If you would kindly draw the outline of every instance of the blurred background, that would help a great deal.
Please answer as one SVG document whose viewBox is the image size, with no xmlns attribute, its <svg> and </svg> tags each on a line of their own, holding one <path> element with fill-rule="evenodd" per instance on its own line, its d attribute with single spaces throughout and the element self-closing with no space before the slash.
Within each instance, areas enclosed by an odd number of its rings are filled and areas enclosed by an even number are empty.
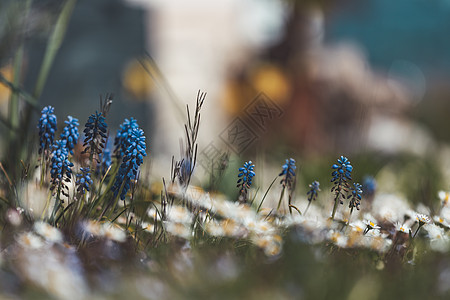
<svg viewBox="0 0 450 300">
<path fill-rule="evenodd" d="M 450 75 L 450 0 L 400 0 L 337 1 L 241 0 L 193 1 L 153 0 L 77 0 L 75 4 L 61 46 L 58 50 L 39 99 L 38 108 L 53 105 L 61 123 L 67 114 L 79 118 L 82 126 L 90 114 L 99 107 L 99 95 L 114 93 L 114 102 L 107 120 L 113 135 L 124 118 L 135 117 L 146 132 L 153 164 L 168 171 L 171 155 L 178 156 L 187 103 L 193 110 L 198 89 L 208 93 L 203 111 L 199 137 L 199 152 L 205 154 L 210 147 L 230 152 L 243 160 L 253 157 L 274 158 L 278 164 L 290 156 L 309 162 L 324 156 L 349 155 L 363 163 L 371 159 L 377 161 L 371 170 L 375 174 L 393 157 L 407 155 L 440 165 L 446 179 L 450 164 L 449 132 L 450 90 L 447 82 Z M 64 2 L 51 0 L 33 1 L 28 13 L 24 14 L 27 1 L 2 1 L 0 5 L 1 69 L 4 78 L 12 80 L 13 58 L 23 40 L 25 45 L 21 79 L 23 89 L 31 92 L 36 82 L 47 44 Z M 247 132 L 238 148 L 230 138 L 230 129 L 236 129 L 236 120 Z M 259 115 L 261 123 L 251 115 L 257 110 L 255 102 L 260 100 L 277 115 Z M 2 115 L 7 116 L 9 89 L 0 84 L 0 102 Z M 31 117 L 37 121 L 37 108 Z"/>
</svg>

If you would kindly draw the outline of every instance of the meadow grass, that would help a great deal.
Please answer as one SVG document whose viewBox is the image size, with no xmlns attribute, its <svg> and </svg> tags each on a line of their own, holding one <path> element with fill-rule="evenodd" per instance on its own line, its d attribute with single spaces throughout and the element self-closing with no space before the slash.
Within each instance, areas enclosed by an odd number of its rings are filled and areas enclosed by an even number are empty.
<svg viewBox="0 0 450 300">
<path fill-rule="evenodd" d="M 438 191 L 442 177 L 433 159 L 402 156 L 396 158 L 357 153 L 352 161 L 344 155 L 299 163 L 303 159 L 282 158 L 279 171 L 271 175 L 257 158 L 251 158 L 235 169 L 229 161 L 244 159 L 225 153 L 212 163 L 209 178 L 193 181 L 198 171 L 198 134 L 201 129 L 201 108 L 208 103 L 206 93 L 198 91 L 195 108 L 187 107 L 180 155 L 167 162 L 171 176 L 154 181 L 148 174 L 152 145 L 135 118 L 125 119 L 115 135 L 108 128 L 108 111 L 114 108 L 112 94 L 101 98 L 99 109 L 83 123 L 74 116 L 58 117 L 51 106 L 38 107 L 40 97 L 56 53 L 61 44 L 75 1 L 65 1 L 51 35 L 35 87 L 31 93 L 22 89 L 19 81 L 23 55 L 22 43 L 14 58 L 14 78 L 11 82 L 2 76 L 0 81 L 11 90 L 9 114 L 1 120 L 8 133 L 2 139 L 6 149 L 0 165 L 0 224 L 1 228 L 0 293 L 3 297 L 20 298 L 93 299 L 134 297 L 141 299 L 448 299 L 450 295 L 450 207 L 448 191 Z M 267 178 L 275 178 L 268 184 L 258 186 L 253 179 L 263 174 Z M 40 117 L 37 125 L 29 126 L 32 113 Z M 32 135 L 39 135 L 39 142 L 33 143 Z M 362 173 L 376 176 L 362 179 Z M 23 9 L 29 10 L 30 0 Z"/>
</svg>

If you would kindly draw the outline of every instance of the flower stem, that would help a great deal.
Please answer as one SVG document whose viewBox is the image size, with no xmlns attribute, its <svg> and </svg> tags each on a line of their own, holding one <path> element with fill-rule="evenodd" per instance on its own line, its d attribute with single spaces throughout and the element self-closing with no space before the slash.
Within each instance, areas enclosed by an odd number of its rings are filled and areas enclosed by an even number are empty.
<svg viewBox="0 0 450 300">
<path fill-rule="evenodd" d="M 309 202 L 306 209 L 305 209 L 304 214 L 305 216 L 310 206 L 311 202 L 310 200 Z"/>
<path fill-rule="evenodd" d="M 337 206 L 340 196 L 340 190 L 338 190 L 338 192 L 336 194 L 335 200 L 333 201 L 335 201 L 333 209 L 331 218 L 332 218 L 333 221 L 334 219 L 337 208 Z"/>
<path fill-rule="evenodd" d="M 341 187 L 342 179 L 339 179 L 338 186 L 337 184 L 336 190 L 337 190 L 336 194 L 335 201 L 333 209 L 331 218 L 334 220 L 335 214 L 337 209 L 338 203 L 340 200 L 341 191 Z"/>
<path fill-rule="evenodd" d="M 415 232 L 413 236 L 414 239 L 417 234 L 419 230 L 422 226 L 419 222 L 419 225 Z"/>
<path fill-rule="evenodd" d="M 350 220 L 353 210 L 353 206 L 350 211 L 349 217 L 348 218 L 347 225 L 349 225 Z"/>
<path fill-rule="evenodd" d="M 277 208 L 277 213 L 280 208 L 282 200 L 284 195 L 285 189 L 286 186 L 283 186 L 282 192 L 281 192 Z"/>
</svg>

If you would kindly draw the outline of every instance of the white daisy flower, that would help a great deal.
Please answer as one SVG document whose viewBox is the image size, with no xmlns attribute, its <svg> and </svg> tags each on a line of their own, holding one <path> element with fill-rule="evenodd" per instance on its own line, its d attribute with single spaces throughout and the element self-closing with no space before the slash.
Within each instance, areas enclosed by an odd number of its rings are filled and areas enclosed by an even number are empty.
<svg viewBox="0 0 450 300">
<path fill-rule="evenodd" d="M 411 229 L 410 227 L 409 227 L 405 224 L 399 222 L 395 223 L 396 232 L 397 231 L 409 234 L 409 233 Z"/>
<path fill-rule="evenodd" d="M 422 225 L 431 223 L 431 220 L 429 216 L 424 214 L 417 214 L 416 216 L 416 220 Z"/>
<path fill-rule="evenodd" d="M 33 228 L 36 233 L 42 237 L 48 242 L 53 243 L 62 243 L 63 239 L 63 237 L 60 231 L 56 228 L 52 226 L 45 222 L 39 221 L 34 223 Z"/>
<path fill-rule="evenodd" d="M 17 242 L 24 248 L 33 249 L 39 249 L 45 246 L 43 239 L 39 236 L 32 232 L 21 233 L 17 238 Z"/>
<path fill-rule="evenodd" d="M 126 238 L 126 234 L 124 230 L 118 226 L 114 224 L 110 223 L 104 223 L 103 225 L 102 223 L 102 228 L 103 236 L 111 240 L 118 242 L 125 242 Z"/>
</svg>

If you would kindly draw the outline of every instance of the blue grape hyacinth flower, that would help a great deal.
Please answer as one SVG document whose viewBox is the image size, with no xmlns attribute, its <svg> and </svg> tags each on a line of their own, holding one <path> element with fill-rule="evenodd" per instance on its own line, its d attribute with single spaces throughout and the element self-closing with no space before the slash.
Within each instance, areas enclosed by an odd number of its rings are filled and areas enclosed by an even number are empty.
<svg viewBox="0 0 450 300">
<path fill-rule="evenodd" d="M 282 166 L 282 170 L 279 176 L 284 176 L 280 183 L 285 187 L 287 186 L 290 190 L 293 186 L 293 182 L 297 173 L 295 173 L 296 167 L 295 163 L 297 162 L 292 158 L 288 158 L 290 159 L 286 159 L 286 163 Z"/>
<path fill-rule="evenodd" d="M 51 161 L 51 170 L 50 170 L 52 185 L 52 190 L 57 186 L 59 186 L 65 182 L 70 181 L 71 176 L 72 172 L 71 168 L 73 167 L 73 163 L 68 160 L 68 150 L 66 146 L 66 141 L 62 140 L 56 140 L 53 146 L 53 149 Z"/>
<path fill-rule="evenodd" d="M 363 179 L 363 185 L 362 189 L 365 196 L 372 196 L 375 194 L 377 187 L 377 183 L 374 177 L 370 176 L 365 176 Z"/>
<path fill-rule="evenodd" d="M 40 143 L 39 154 L 46 150 L 50 150 L 53 145 L 55 134 L 57 127 L 57 118 L 54 112 L 54 108 L 51 106 L 45 106 L 41 112 L 41 116 L 38 123 L 39 135 Z"/>
<path fill-rule="evenodd" d="M 87 122 L 86 122 L 84 131 L 85 137 L 84 143 L 83 145 L 85 148 L 82 153 L 90 152 L 92 156 L 95 155 L 99 155 L 102 151 L 105 146 L 107 135 L 107 125 L 103 116 L 102 113 L 96 112 L 89 117 Z"/>
<path fill-rule="evenodd" d="M 66 141 L 66 146 L 69 151 L 70 154 L 73 154 L 73 150 L 78 141 L 79 135 L 78 129 L 79 123 L 77 118 L 73 118 L 72 116 L 68 116 L 68 118 L 65 122 L 66 126 L 64 127 L 63 131 L 60 136 L 60 139 Z"/>
<path fill-rule="evenodd" d="M 347 157 L 341 156 L 337 159 L 337 164 L 332 164 L 332 169 L 333 169 L 331 182 L 335 184 L 330 191 L 335 193 L 335 201 L 333 209 L 331 218 L 334 219 L 338 204 L 343 204 L 342 199 L 345 199 L 343 192 L 348 192 L 349 186 L 349 181 L 352 180 L 351 175 L 353 168 L 350 162 Z"/>
<path fill-rule="evenodd" d="M 124 122 L 120 125 L 120 129 L 118 131 L 114 140 L 114 152 L 117 157 L 121 158 L 124 156 L 127 149 L 129 145 L 130 137 L 132 133 L 132 131 L 139 128 L 137 121 L 137 120 L 132 117 L 129 120 L 125 118 Z"/>
<path fill-rule="evenodd" d="M 317 196 L 318 196 L 318 192 L 321 191 L 320 188 L 320 183 L 317 181 L 313 181 L 309 186 L 310 190 L 307 193 L 308 197 L 308 201 L 316 200 Z"/>
<path fill-rule="evenodd" d="M 309 201 L 304 213 L 306 215 L 307 212 L 310 206 L 312 201 L 317 199 L 318 193 L 320 190 L 320 183 L 317 181 L 313 181 L 309 186 L 310 190 L 307 192 L 308 200 Z"/>
<path fill-rule="evenodd" d="M 124 200 L 127 193 L 130 188 L 131 180 L 136 179 L 138 172 L 139 166 L 143 163 L 143 159 L 146 155 L 146 149 L 145 136 L 143 130 L 136 128 L 132 130 L 127 142 L 129 145 L 125 152 L 118 172 L 116 176 L 114 184 L 112 188 L 115 198 L 120 191 L 120 199 Z"/>
<path fill-rule="evenodd" d="M 239 192 L 240 196 L 239 197 L 240 201 L 244 202 L 248 199 L 247 198 L 248 189 L 251 187 L 253 178 L 256 174 L 254 170 L 255 165 L 251 162 L 253 161 L 249 161 L 244 163 L 243 167 L 240 167 L 239 170 L 237 185 L 240 189 Z"/>
<path fill-rule="evenodd" d="M 76 183 L 77 187 L 77 191 L 81 194 L 85 194 L 85 191 L 90 191 L 90 184 L 91 186 L 93 184 L 93 180 L 91 179 L 90 172 L 90 168 L 88 167 L 86 168 L 80 168 L 81 174 L 78 174 L 76 175 L 77 179 Z"/>
<path fill-rule="evenodd" d="M 351 179 L 351 173 L 353 169 L 353 168 L 350 162 L 347 157 L 341 156 L 339 156 L 341 157 L 337 160 L 338 164 L 333 164 L 332 169 L 334 170 L 332 173 L 333 178 L 332 178 L 331 182 L 352 180 Z"/>
<path fill-rule="evenodd" d="M 240 173 L 238 175 L 237 187 L 241 186 L 241 189 L 249 189 L 252 184 L 252 180 L 255 175 L 254 169 L 255 165 L 251 162 L 253 161 L 249 161 L 244 163 L 243 167 L 240 167 L 239 170 Z"/>
<path fill-rule="evenodd" d="M 362 189 L 362 185 L 358 183 L 353 183 L 353 185 L 351 188 L 351 192 L 348 196 L 347 199 L 351 199 L 349 203 L 349 208 L 354 209 L 352 208 L 357 208 L 355 209 L 359 210 L 360 203 L 362 196 L 363 191 Z"/>
</svg>

